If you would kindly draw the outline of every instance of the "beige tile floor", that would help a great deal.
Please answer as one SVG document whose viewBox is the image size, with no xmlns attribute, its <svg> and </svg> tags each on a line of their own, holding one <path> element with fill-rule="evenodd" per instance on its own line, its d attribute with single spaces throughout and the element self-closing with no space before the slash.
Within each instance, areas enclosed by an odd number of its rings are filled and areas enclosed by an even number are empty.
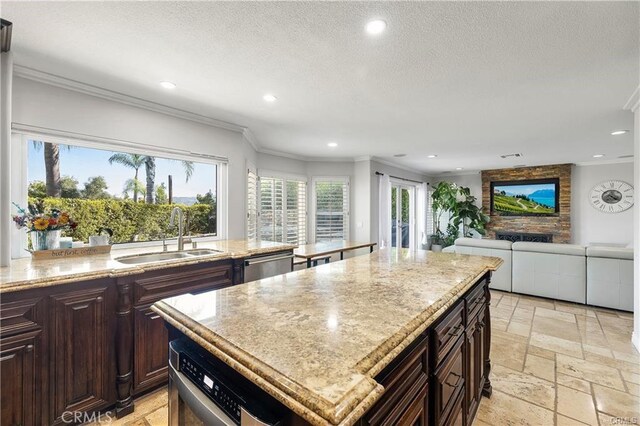
<svg viewBox="0 0 640 426">
<path fill-rule="evenodd" d="M 536 426 L 559 425 L 591 425 L 640 424 L 640 355 L 630 343 L 633 319 L 632 314 L 537 298 L 492 291 L 491 313 L 492 323 L 492 346 L 491 350 L 493 395 L 491 399 L 483 398 L 474 425 L 480 426 L 529 425 Z M 134 413 L 111 424 L 124 426 L 154 426 L 167 424 L 167 395 L 164 389 L 138 399 Z"/>
</svg>

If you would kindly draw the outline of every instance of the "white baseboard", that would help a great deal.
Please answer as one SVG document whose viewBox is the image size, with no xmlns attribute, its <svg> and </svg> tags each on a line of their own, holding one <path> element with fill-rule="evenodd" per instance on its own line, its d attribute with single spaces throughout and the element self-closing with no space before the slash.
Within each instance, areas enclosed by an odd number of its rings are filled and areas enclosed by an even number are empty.
<svg viewBox="0 0 640 426">
<path fill-rule="evenodd" d="M 638 351 L 640 352 L 640 334 L 636 331 L 635 330 L 632 334 L 632 342 Z"/>
</svg>

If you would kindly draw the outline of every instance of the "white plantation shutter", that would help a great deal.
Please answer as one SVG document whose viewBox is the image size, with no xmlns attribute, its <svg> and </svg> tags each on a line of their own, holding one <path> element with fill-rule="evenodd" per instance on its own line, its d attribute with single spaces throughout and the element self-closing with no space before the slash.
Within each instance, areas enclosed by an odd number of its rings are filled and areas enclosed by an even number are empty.
<svg viewBox="0 0 640 426">
<path fill-rule="evenodd" d="M 426 199 L 427 197 L 426 224 L 426 231 L 427 237 L 434 234 L 434 221 L 432 203 L 432 198 L 433 190 L 428 189 Z"/>
<path fill-rule="evenodd" d="M 250 241 L 256 241 L 258 237 L 258 177 L 254 170 L 248 169 L 247 182 L 247 239 Z"/>
<path fill-rule="evenodd" d="M 299 245 L 306 244 L 306 226 L 307 222 L 306 195 L 306 182 L 300 181 L 286 180 L 287 191 L 286 214 L 286 229 L 287 227 L 286 243 Z"/>
<path fill-rule="evenodd" d="M 257 233 L 260 240 L 286 243 L 298 245 L 306 244 L 307 211 L 306 206 L 307 191 L 305 181 L 272 177 L 258 177 L 259 198 L 259 204 Z"/>
<path fill-rule="evenodd" d="M 341 240 L 347 240 L 349 237 L 349 183 L 347 179 L 329 178 L 314 180 L 315 208 L 315 242 Z"/>
</svg>

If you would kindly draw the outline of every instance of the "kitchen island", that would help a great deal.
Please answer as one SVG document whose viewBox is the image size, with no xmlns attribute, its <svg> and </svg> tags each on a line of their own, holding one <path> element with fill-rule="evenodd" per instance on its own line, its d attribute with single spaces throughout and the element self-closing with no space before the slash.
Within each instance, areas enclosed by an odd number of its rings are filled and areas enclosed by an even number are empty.
<svg viewBox="0 0 640 426">
<path fill-rule="evenodd" d="M 471 424 L 481 395 L 491 395 L 489 349 L 490 347 L 489 286 L 490 274 L 503 263 L 499 258 L 390 249 L 384 249 L 371 254 L 216 291 L 165 299 L 151 306 L 169 325 L 171 341 L 189 340 L 251 382 L 272 399 L 274 408 L 280 404 L 289 410 L 283 424 L 345 425 L 358 424 Z"/>
</svg>

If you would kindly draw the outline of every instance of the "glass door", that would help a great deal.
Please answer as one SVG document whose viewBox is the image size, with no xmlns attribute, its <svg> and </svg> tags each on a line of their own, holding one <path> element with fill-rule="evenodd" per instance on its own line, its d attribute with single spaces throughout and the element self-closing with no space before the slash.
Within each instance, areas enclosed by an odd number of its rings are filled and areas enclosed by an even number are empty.
<svg viewBox="0 0 640 426">
<path fill-rule="evenodd" d="M 392 182 L 391 191 L 391 247 L 415 248 L 415 187 Z"/>
</svg>

